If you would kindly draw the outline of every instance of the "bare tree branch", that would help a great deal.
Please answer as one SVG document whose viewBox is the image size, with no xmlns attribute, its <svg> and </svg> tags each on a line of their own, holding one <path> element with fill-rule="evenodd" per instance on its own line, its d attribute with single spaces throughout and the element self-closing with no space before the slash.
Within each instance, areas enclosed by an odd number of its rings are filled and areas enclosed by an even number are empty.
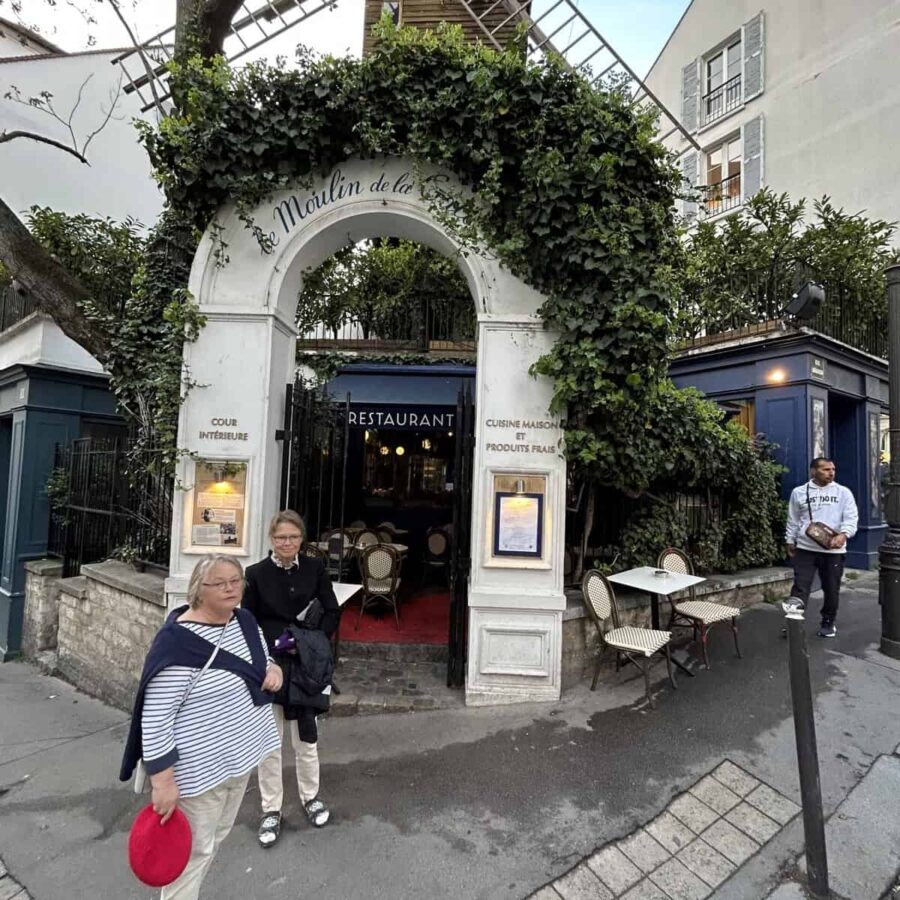
<svg viewBox="0 0 900 900">
<path fill-rule="evenodd" d="M 75 157 L 84 164 L 89 165 L 88 161 L 83 154 L 69 146 L 53 139 L 36 133 L 19 130 L 8 131 L 0 132 L 0 143 L 4 143 L 19 138 L 28 139 L 50 145 L 67 153 Z"/>
</svg>

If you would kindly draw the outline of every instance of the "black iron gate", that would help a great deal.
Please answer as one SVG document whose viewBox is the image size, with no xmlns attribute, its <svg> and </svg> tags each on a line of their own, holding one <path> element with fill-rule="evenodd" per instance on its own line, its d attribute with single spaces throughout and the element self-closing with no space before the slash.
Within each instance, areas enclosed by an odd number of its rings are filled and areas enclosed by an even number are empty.
<svg viewBox="0 0 900 900">
<path fill-rule="evenodd" d="M 458 394 L 456 419 L 457 433 L 455 459 L 452 554 L 450 575 L 451 599 L 448 650 L 447 686 L 458 687 L 464 684 L 467 649 L 468 595 L 468 583 L 471 565 L 471 529 L 474 443 L 474 406 L 470 388 L 468 387 Z"/>
<path fill-rule="evenodd" d="M 279 497 L 281 508 L 295 509 L 303 516 L 310 540 L 314 540 L 325 529 L 345 527 L 347 456 L 349 437 L 349 417 L 350 395 L 339 401 L 329 398 L 321 388 L 309 388 L 299 379 L 287 386 L 283 429 L 276 436 L 283 440 L 281 487 Z"/>
</svg>

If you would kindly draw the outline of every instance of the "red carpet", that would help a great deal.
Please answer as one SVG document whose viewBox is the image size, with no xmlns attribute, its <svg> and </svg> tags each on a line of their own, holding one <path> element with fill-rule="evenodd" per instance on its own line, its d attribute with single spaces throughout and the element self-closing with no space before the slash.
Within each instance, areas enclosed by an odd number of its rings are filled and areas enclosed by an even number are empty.
<svg viewBox="0 0 900 900">
<path fill-rule="evenodd" d="M 340 626 L 340 642 L 427 644 L 444 644 L 448 641 L 450 594 L 446 591 L 433 591 L 402 599 L 399 606 L 400 628 L 398 632 L 393 611 L 383 604 L 368 606 L 357 631 L 356 626 L 359 615 L 360 600 L 354 600 L 344 608 Z"/>
</svg>

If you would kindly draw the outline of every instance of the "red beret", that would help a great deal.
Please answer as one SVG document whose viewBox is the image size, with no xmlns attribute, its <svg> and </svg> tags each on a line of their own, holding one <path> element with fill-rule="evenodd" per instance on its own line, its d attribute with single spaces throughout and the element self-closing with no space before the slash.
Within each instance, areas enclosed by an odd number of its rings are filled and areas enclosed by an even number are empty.
<svg viewBox="0 0 900 900">
<path fill-rule="evenodd" d="M 192 838 L 189 822 L 180 809 L 176 808 L 165 826 L 160 824 L 161 816 L 153 811 L 152 805 L 147 805 L 137 815 L 130 831 L 128 849 L 130 866 L 135 875 L 143 883 L 152 887 L 162 887 L 170 884 L 178 878 L 184 870 L 190 857 Z"/>
</svg>

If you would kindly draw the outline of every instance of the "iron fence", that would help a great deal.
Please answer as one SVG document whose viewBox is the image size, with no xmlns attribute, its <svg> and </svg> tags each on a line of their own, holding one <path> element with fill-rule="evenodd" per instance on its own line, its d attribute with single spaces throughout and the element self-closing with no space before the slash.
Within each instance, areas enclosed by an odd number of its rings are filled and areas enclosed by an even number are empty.
<svg viewBox="0 0 900 900">
<path fill-rule="evenodd" d="M 66 447 L 57 446 L 54 469 L 48 485 L 51 507 L 48 553 L 62 560 L 64 578 L 78 574 L 82 564 L 99 561 L 114 556 L 138 564 L 168 569 L 174 481 L 172 469 L 159 450 L 137 448 L 129 441 L 105 441 L 83 438 Z"/>
<path fill-rule="evenodd" d="M 31 294 L 21 294 L 11 284 L 0 288 L 0 331 L 4 331 L 34 312 L 38 309 L 36 298 Z"/>
<path fill-rule="evenodd" d="M 702 203 L 703 214 L 708 217 L 729 211 L 741 205 L 742 200 L 741 193 L 741 173 L 739 172 L 719 182 L 702 187 L 703 198 Z"/>
<path fill-rule="evenodd" d="M 704 96 L 704 123 L 708 124 L 720 118 L 740 105 L 742 96 L 741 85 L 741 75 L 738 74 L 711 91 Z"/>
</svg>

